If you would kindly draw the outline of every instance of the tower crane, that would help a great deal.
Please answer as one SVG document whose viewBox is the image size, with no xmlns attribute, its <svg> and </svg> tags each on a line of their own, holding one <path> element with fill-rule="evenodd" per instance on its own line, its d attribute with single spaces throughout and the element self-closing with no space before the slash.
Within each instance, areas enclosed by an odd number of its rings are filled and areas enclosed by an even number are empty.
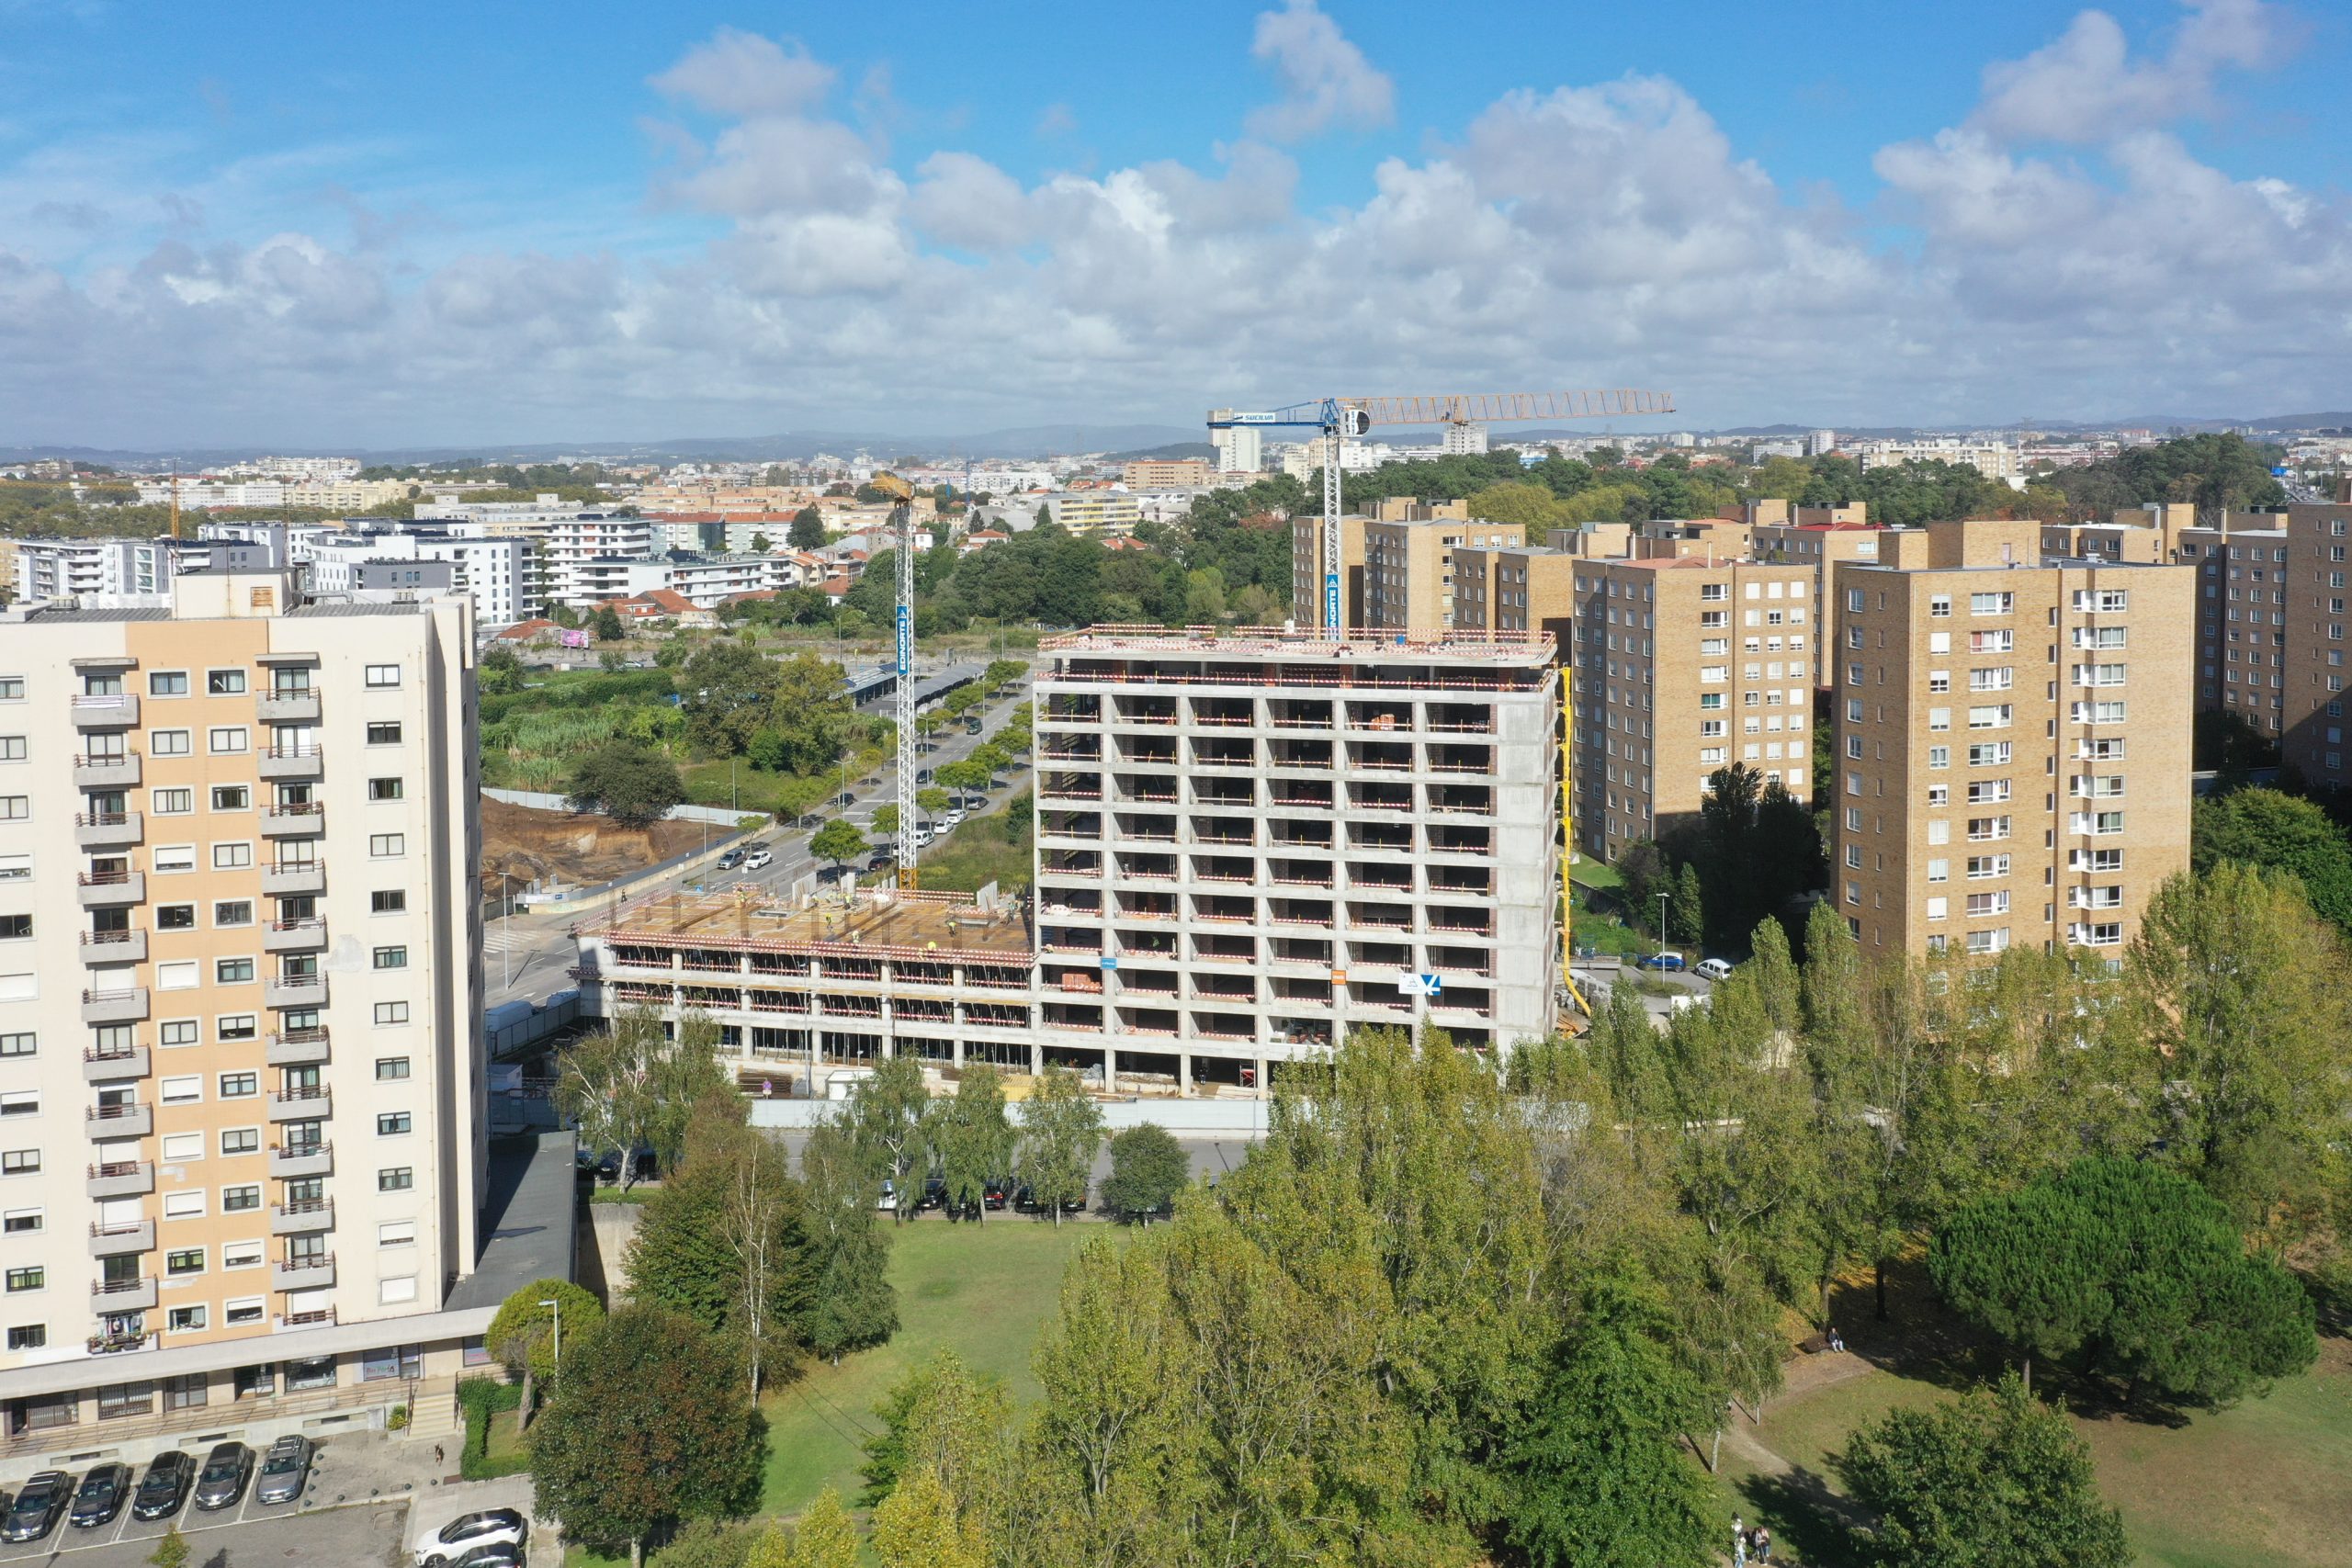
<svg viewBox="0 0 2352 1568">
<path fill-rule="evenodd" d="M 879 471 L 867 483 L 893 499 L 889 521 L 896 543 L 897 598 L 895 619 L 895 663 L 894 716 L 897 727 L 898 821 L 894 845 L 898 886 L 910 891 L 918 886 L 916 824 L 917 741 L 913 662 L 915 573 L 914 567 L 913 485 L 892 472 Z"/>
<path fill-rule="evenodd" d="M 1367 434 L 1374 425 L 1466 424 L 1564 419 L 1627 417 L 1671 413 L 1675 406 L 1670 392 L 1623 389 L 1410 396 L 1331 397 L 1266 411 L 1211 410 L 1205 422 L 1212 432 L 1239 427 L 1312 429 L 1319 433 L 1323 446 L 1322 549 L 1323 601 L 1320 626 L 1336 638 L 1344 637 L 1340 465 L 1344 439 Z M 1563 719 L 1560 739 L 1560 815 L 1564 835 L 1559 897 L 1561 985 L 1589 1016 L 1590 1010 L 1570 973 L 1573 952 L 1567 867 L 1574 847 L 1571 823 L 1574 662 L 1568 650 L 1563 650 Z"/>
</svg>

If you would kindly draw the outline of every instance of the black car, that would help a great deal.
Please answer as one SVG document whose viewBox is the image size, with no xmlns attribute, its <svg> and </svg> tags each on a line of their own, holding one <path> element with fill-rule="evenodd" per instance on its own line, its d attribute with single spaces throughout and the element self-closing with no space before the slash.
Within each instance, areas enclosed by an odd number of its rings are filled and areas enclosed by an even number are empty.
<svg viewBox="0 0 2352 1568">
<path fill-rule="evenodd" d="M 38 1472 L 24 1483 L 0 1528 L 0 1539 L 12 1543 L 37 1540 L 47 1535 L 65 1510 L 73 1487 L 73 1479 L 67 1472 L 53 1470 Z"/>
<path fill-rule="evenodd" d="M 217 1444 L 209 1453 L 195 1487 L 194 1505 L 199 1510 L 215 1511 L 233 1506 L 242 1495 L 254 1462 L 251 1450 L 234 1441 Z"/>
<path fill-rule="evenodd" d="M 455 1561 L 450 1568 L 527 1568 L 524 1548 L 518 1543 L 499 1543 L 476 1548 Z"/>
<path fill-rule="evenodd" d="M 944 1208 L 946 1203 L 946 1185 L 943 1177 L 932 1176 L 925 1179 L 918 1206 L 922 1211 Z"/>
<path fill-rule="evenodd" d="M 68 1521 L 76 1528 L 93 1529 L 112 1521 L 122 1507 L 134 1480 L 130 1466 L 120 1462 L 107 1462 L 97 1465 L 86 1473 L 72 1499 Z"/>
<path fill-rule="evenodd" d="M 180 1450 L 170 1450 L 154 1456 L 131 1501 L 132 1517 L 143 1521 L 160 1519 L 178 1513 L 194 1475 L 195 1464 L 191 1455 Z"/>
</svg>

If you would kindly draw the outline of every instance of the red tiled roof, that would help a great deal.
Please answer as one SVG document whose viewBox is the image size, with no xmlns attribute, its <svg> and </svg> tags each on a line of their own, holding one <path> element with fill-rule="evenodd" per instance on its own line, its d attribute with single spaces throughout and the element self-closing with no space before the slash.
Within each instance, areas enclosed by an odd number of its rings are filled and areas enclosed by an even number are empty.
<svg viewBox="0 0 2352 1568">
<path fill-rule="evenodd" d="M 495 634 L 497 639 L 521 640 L 550 631 L 561 629 L 557 622 L 541 617 L 526 620 L 502 629 Z"/>
</svg>

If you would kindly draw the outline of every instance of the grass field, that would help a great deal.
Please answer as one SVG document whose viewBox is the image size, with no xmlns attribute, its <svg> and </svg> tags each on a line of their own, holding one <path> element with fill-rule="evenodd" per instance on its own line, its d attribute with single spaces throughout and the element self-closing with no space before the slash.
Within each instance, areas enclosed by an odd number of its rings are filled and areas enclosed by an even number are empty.
<svg viewBox="0 0 2352 1568">
<path fill-rule="evenodd" d="M 942 891 L 972 892 L 994 880 L 1005 893 L 1028 884 L 1033 874 L 1032 796 L 1025 791 L 995 811 L 968 818 L 924 851 L 922 871 L 923 887 Z"/>
<path fill-rule="evenodd" d="M 2100 1411 L 2074 1414 L 2075 1426 L 2094 1451 L 2101 1492 L 2120 1510 L 2139 1562 L 2173 1568 L 2286 1568 L 2352 1562 L 2352 1340 L 2326 1338 L 2316 1369 L 2230 1409 L 2192 1413 L 2177 1426 Z M 1864 1374 L 1767 1404 L 1764 1426 L 1740 1429 L 1792 1465 L 1789 1474 L 1766 1474 L 1726 1445 L 1717 1487 L 1725 1525 L 1734 1511 L 1773 1529 L 1776 1562 L 1834 1565 L 1853 1562 L 1826 1511 L 1838 1505 L 1835 1459 L 1853 1428 L 1896 1408 L 1926 1406 L 1951 1397 L 1949 1375 L 1931 1382 L 1883 1365 Z"/>
<path fill-rule="evenodd" d="M 762 1513 L 796 1515 L 829 1484 L 854 1506 L 864 1439 L 879 1427 L 873 1409 L 910 1370 L 943 1347 L 952 1348 L 976 1370 L 1006 1379 L 1017 1400 L 1032 1399 L 1037 1392 L 1029 1359 L 1040 1328 L 1055 1310 L 1064 1267 L 1083 1244 L 1097 1239 L 1122 1246 L 1132 1233 L 1121 1226 L 1084 1222 L 1055 1225 L 1006 1213 L 975 1225 L 955 1225 L 932 1213 L 896 1230 L 889 1273 L 899 1294 L 900 1329 L 888 1345 L 846 1358 L 839 1368 L 820 1363 L 763 1402 L 770 1425 Z M 603 1568 L 611 1561 L 574 1548 L 564 1560 L 574 1568 Z"/>
</svg>

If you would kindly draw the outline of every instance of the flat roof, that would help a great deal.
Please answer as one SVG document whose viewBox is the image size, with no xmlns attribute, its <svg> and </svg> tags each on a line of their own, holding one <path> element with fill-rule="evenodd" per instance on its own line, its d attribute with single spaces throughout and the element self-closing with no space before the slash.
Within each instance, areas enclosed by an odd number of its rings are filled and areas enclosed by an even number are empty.
<svg viewBox="0 0 2352 1568">
<path fill-rule="evenodd" d="M 626 906 L 597 931 L 609 942 L 644 941 L 841 956 L 992 958 L 1025 964 L 1033 957 L 1029 927 L 1013 901 L 984 909 L 968 895 L 865 888 L 848 904 L 825 898 L 802 908 L 765 898 L 765 889 L 752 887 L 743 893 L 662 894 Z"/>
<path fill-rule="evenodd" d="M 561 1131 L 496 1139 L 492 1143 L 482 1211 L 482 1247 L 473 1271 L 452 1287 L 443 1311 L 496 1307 L 516 1290 L 541 1279 L 572 1280 L 574 1264 L 574 1134 Z"/>
<path fill-rule="evenodd" d="M 1542 631 L 1496 631 L 1453 628 L 1391 631 L 1352 627 L 1339 637 L 1318 628 L 1263 627 L 1243 628 L 1209 627 L 1172 629 L 1155 626 L 1098 626 L 1080 631 L 1041 638 L 1039 650 L 1078 656 L 1136 656 L 1223 660 L 1240 659 L 1342 657 L 1461 660 L 1497 663 L 1549 662 L 1556 644 L 1552 633 Z"/>
</svg>

